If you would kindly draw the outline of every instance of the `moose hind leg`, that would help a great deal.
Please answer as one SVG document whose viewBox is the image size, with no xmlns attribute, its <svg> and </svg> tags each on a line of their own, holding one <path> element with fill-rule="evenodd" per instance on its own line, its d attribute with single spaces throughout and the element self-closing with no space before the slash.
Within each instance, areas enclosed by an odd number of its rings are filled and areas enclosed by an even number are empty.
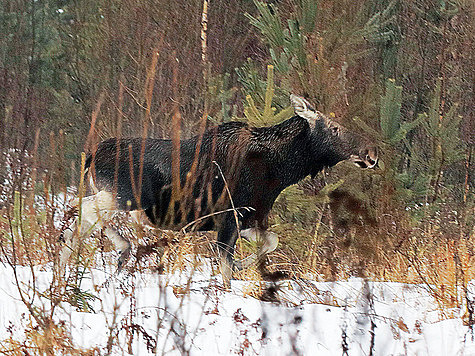
<svg viewBox="0 0 475 356">
<path fill-rule="evenodd" d="M 77 219 L 75 219 L 71 225 L 65 229 L 62 235 L 63 245 L 59 253 L 58 267 L 60 272 L 61 273 L 65 271 L 66 264 L 70 257 L 73 251 L 77 250 L 77 248 L 79 241 L 78 236 L 76 232 L 77 225 Z"/>
<path fill-rule="evenodd" d="M 80 239 L 98 230 L 103 228 L 112 215 L 115 208 L 115 202 L 111 193 L 105 191 L 101 191 L 96 194 L 83 198 L 80 208 L 80 213 L 81 219 L 79 222 L 79 217 L 75 219 L 71 226 L 64 231 L 64 245 L 60 252 L 59 263 L 60 271 L 64 271 L 67 262 L 73 252 L 77 251 Z M 75 205 L 79 205 L 78 201 Z"/>
<path fill-rule="evenodd" d="M 111 227 L 109 223 L 117 209 L 115 200 L 112 193 L 105 191 L 99 191 L 94 197 L 93 201 L 94 203 L 91 216 L 95 219 L 97 228 L 101 228 L 104 234 L 114 245 L 115 249 L 120 251 L 118 263 L 117 272 L 121 271 L 124 264 L 130 255 L 131 247 L 130 241 L 124 237 L 115 229 Z"/>
<path fill-rule="evenodd" d="M 104 235 L 114 244 L 115 249 L 120 251 L 119 253 L 119 257 L 117 269 L 117 273 L 121 272 L 122 269 L 125 263 L 128 259 L 130 255 L 131 249 L 131 245 L 129 240 L 122 236 L 120 234 L 117 230 L 109 226 L 107 226 L 103 231 Z"/>
</svg>

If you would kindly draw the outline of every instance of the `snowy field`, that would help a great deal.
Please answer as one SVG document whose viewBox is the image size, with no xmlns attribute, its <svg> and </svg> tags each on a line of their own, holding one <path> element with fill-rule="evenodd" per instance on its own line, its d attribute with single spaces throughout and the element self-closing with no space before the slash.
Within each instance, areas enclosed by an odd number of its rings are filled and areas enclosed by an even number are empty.
<svg viewBox="0 0 475 356">
<path fill-rule="evenodd" d="M 463 310 L 445 310 L 443 316 L 441 309 L 423 286 L 394 283 L 367 283 L 361 279 L 333 283 L 313 282 L 308 280 L 281 281 L 277 284 L 279 303 L 264 302 L 248 295 L 257 282 L 232 281 L 232 291 L 221 289 L 219 277 L 211 277 L 211 269 L 209 260 L 202 260 L 197 268 L 181 274 L 163 275 L 147 273 L 113 276 L 103 270 L 92 270 L 80 287 L 98 297 L 89 302 L 94 312 L 80 312 L 65 302 L 55 313 L 57 322 L 64 321 L 76 345 L 85 348 L 97 347 L 104 355 L 109 337 L 115 338 L 112 355 L 182 354 L 201 355 L 381 355 L 475 355 L 475 342 L 471 331 L 462 322 Z M 11 267 L 0 264 L 0 339 L 13 338 L 21 340 L 24 330 L 31 322 L 27 309 L 20 300 Z M 50 266 L 35 269 L 37 291 L 46 291 L 52 278 Z M 19 266 L 17 270 L 24 292 L 33 287 L 30 268 Z M 50 302 L 37 294 L 33 302 L 36 307 L 48 310 Z"/>
</svg>

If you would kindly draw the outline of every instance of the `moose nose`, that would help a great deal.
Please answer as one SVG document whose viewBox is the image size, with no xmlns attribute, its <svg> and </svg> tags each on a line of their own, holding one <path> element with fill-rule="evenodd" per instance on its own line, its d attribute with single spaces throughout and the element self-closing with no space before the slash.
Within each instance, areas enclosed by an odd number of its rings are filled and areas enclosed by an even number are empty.
<svg viewBox="0 0 475 356">
<path fill-rule="evenodd" d="M 352 155 L 350 156 L 350 160 L 356 165 L 361 168 L 373 168 L 377 165 L 378 161 L 378 151 L 376 147 L 369 147 L 371 148 L 367 148 L 360 150 L 358 155 Z"/>
<path fill-rule="evenodd" d="M 364 152 L 364 153 L 361 158 L 366 162 L 367 168 L 373 168 L 377 165 L 378 161 L 378 151 L 377 147 L 368 147 Z"/>
</svg>

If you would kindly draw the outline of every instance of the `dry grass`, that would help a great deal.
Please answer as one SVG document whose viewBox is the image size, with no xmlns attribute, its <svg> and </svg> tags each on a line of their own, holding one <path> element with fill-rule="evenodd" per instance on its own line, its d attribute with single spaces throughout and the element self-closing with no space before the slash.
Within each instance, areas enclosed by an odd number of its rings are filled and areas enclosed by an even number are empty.
<svg viewBox="0 0 475 356">
<path fill-rule="evenodd" d="M 326 247 L 324 238 L 315 252 L 309 255 L 308 248 L 314 243 L 311 239 L 302 248 L 311 258 L 302 258 L 302 251 L 295 251 L 284 243 L 291 236 L 281 238 L 281 247 L 269 255 L 264 265 L 250 267 L 234 274 L 234 278 L 247 282 L 242 290 L 244 295 L 258 299 L 276 302 L 291 303 L 285 299 L 285 293 L 279 298 L 277 292 L 283 282 L 289 288 L 282 280 L 291 279 L 297 283 L 306 300 L 316 303 L 337 306 L 338 302 L 329 294 L 321 294 L 306 280 L 344 280 L 355 275 L 355 271 L 364 271 L 364 277 L 376 281 L 392 281 L 426 285 L 439 304 L 441 318 L 455 317 L 454 310 L 465 306 L 465 289 L 469 281 L 475 278 L 473 235 L 468 239 L 438 241 L 425 235 L 423 243 L 411 238 L 404 245 L 388 251 L 386 242 L 367 235 L 368 241 L 348 246 L 343 243 L 336 243 L 333 253 L 340 256 L 336 277 L 326 253 L 319 253 Z M 203 266 L 203 257 L 215 256 L 214 245 L 215 233 L 198 233 L 190 234 L 152 229 L 134 224 L 124 213 L 114 220 L 121 232 L 132 241 L 135 251 L 125 267 L 125 273 L 149 273 L 174 274 L 198 270 Z M 34 266 L 51 262 L 56 263 L 55 256 L 60 247 L 61 228 L 55 228 L 51 221 L 53 205 L 46 204 L 46 210 L 21 208 L 16 205 L 10 211 L 2 210 L 1 232 L 2 261 L 14 265 Z M 42 315 L 42 323 L 31 323 L 21 343 L 12 335 L 0 343 L 0 353 L 9 355 L 42 354 L 53 355 L 62 352 L 73 355 L 94 355 L 100 352 L 95 349 L 87 350 L 77 349 L 61 323 L 53 323 L 52 315 Z M 104 256 L 98 260 L 106 264 L 116 264 L 115 255 L 110 253 L 113 245 L 98 233 L 96 237 L 87 238 L 82 245 L 79 259 L 73 259 L 73 268 L 78 262 L 85 268 L 93 267 L 99 253 Z M 78 283 L 77 277 L 63 282 L 56 280 L 51 297 L 53 308 L 60 301 L 71 301 L 72 294 L 67 292 L 69 283 Z M 243 258 L 252 252 L 253 247 L 244 242 L 237 244 L 236 258 Z M 191 279 L 188 284 L 174 287 L 173 291 L 178 298 L 183 298 L 190 290 Z M 467 324 L 474 323 L 468 310 L 464 319 Z M 368 259 L 368 245 L 371 245 L 370 252 L 378 255 Z M 70 217 L 64 216 L 63 223 L 68 221 Z M 364 263 L 364 270 L 359 267 Z"/>
<path fill-rule="evenodd" d="M 71 337 L 66 330 L 65 323 L 56 324 L 52 323 L 46 328 L 41 328 L 30 323 L 25 332 L 25 340 L 19 342 L 12 333 L 9 338 L 0 341 L 0 354 L 12 356 L 39 355 L 58 355 L 89 356 L 100 355 L 101 353 L 99 348 L 84 349 L 75 347 Z"/>
</svg>

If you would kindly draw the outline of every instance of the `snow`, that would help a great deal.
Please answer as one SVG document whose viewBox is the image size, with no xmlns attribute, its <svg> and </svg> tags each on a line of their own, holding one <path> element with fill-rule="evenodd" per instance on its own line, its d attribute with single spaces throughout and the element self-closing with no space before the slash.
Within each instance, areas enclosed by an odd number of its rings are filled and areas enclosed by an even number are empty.
<svg viewBox="0 0 475 356">
<path fill-rule="evenodd" d="M 110 335 L 116 336 L 112 350 L 113 355 L 141 355 L 156 354 L 179 355 L 188 352 L 192 355 L 228 355 L 232 354 L 253 355 L 343 355 L 343 345 L 347 345 L 348 355 L 369 355 L 373 343 L 373 355 L 475 355 L 475 342 L 471 331 L 462 322 L 463 310 L 450 310 L 451 318 L 446 318 L 425 286 L 383 282 L 368 282 L 358 278 L 337 282 L 316 282 L 308 280 L 289 280 L 277 282 L 279 303 L 265 302 L 252 297 L 245 292 L 258 282 L 233 280 L 231 290 L 223 290 L 219 275 L 212 276 L 211 261 L 198 257 L 198 267 L 192 268 L 194 257 L 189 256 L 190 264 L 184 272 L 161 274 L 146 272 L 116 275 L 112 273 L 112 267 L 91 269 L 80 288 L 98 297 L 89 302 L 94 312 L 82 312 L 67 303 L 62 303 L 55 313 L 55 322 L 64 321 L 76 346 L 87 348 L 97 347 L 104 353 Z M 7 265 L 0 265 L 0 341 L 12 336 L 20 340 L 30 322 L 28 310 L 20 299 L 12 268 Z M 36 291 L 46 292 L 52 280 L 51 265 L 34 267 Z M 17 266 L 17 272 L 24 294 L 32 296 L 33 280 L 30 268 Z M 46 312 L 51 308 L 50 301 L 36 293 L 33 304 Z M 135 329 L 131 343 L 129 334 Z"/>
</svg>

